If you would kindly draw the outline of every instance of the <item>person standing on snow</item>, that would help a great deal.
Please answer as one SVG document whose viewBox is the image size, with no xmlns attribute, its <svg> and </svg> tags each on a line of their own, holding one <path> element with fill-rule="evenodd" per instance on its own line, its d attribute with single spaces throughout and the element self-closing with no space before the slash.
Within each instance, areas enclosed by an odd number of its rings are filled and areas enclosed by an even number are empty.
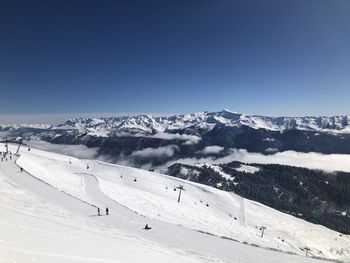
<svg viewBox="0 0 350 263">
<path fill-rule="evenodd" d="M 97 208 L 98 216 L 102 215 L 100 213 L 100 208 Z"/>
<path fill-rule="evenodd" d="M 106 215 L 109 215 L 109 209 L 110 208 L 106 207 Z"/>
</svg>

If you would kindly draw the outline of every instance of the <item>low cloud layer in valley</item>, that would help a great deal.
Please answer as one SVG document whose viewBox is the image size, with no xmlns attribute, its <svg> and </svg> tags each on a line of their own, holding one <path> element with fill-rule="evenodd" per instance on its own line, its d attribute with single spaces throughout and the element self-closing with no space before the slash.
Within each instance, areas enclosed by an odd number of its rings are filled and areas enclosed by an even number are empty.
<svg viewBox="0 0 350 263">
<path fill-rule="evenodd" d="M 201 152 L 210 155 L 206 157 L 194 158 L 175 158 L 175 153 L 180 149 L 175 145 L 169 145 L 156 148 L 146 148 L 134 151 L 128 155 L 121 154 L 117 157 L 98 155 L 98 148 L 89 148 L 84 145 L 64 145 L 54 144 L 39 140 L 32 140 L 24 142 L 32 147 L 67 155 L 83 159 L 98 159 L 102 161 L 117 163 L 123 165 L 138 167 L 145 169 L 153 169 L 162 170 L 170 166 L 175 163 L 192 164 L 204 163 L 215 164 L 228 163 L 234 161 L 239 161 L 245 163 L 278 164 L 330 171 L 339 171 L 350 172 L 350 155 L 346 154 L 324 154 L 313 152 L 306 153 L 291 151 L 278 152 L 273 154 L 267 155 L 249 152 L 244 149 L 233 149 L 227 150 L 228 154 L 218 158 L 214 155 L 223 152 L 223 148 L 219 146 L 209 146 L 204 148 Z M 153 161 L 165 158 L 174 158 L 164 164 L 155 166 L 153 165 Z M 146 159 L 148 163 L 138 164 L 138 159 Z"/>
<path fill-rule="evenodd" d="M 132 159 L 132 157 L 151 158 L 168 157 L 172 157 L 174 154 L 177 149 L 178 151 L 178 146 L 174 145 L 169 145 L 167 146 L 155 148 L 146 148 L 139 150 L 134 151 L 130 156 Z"/>
<path fill-rule="evenodd" d="M 83 159 L 93 159 L 97 157 L 98 153 L 98 148 L 90 148 L 84 145 L 75 145 L 57 144 L 53 144 L 45 141 L 39 140 L 32 140 L 28 141 L 23 142 L 31 147 L 43 150 L 50 151 L 61 154 L 67 155 L 78 158 Z"/>
<path fill-rule="evenodd" d="M 206 154 L 217 154 L 223 151 L 224 149 L 224 147 L 214 145 L 212 146 L 206 146 L 201 152 L 201 153 Z"/>
<path fill-rule="evenodd" d="M 286 165 L 329 171 L 339 171 L 350 172 L 350 155 L 344 154 L 323 154 L 312 152 L 306 153 L 291 151 L 280 152 L 269 155 L 265 155 L 258 153 L 251 153 L 244 149 L 231 149 L 231 153 L 221 158 L 210 157 L 200 158 L 184 158 L 169 162 L 158 168 L 164 168 L 176 163 L 192 164 L 201 163 L 219 164 L 224 163 L 228 163 L 234 161 L 238 161 L 246 163 L 277 164 Z"/>
</svg>

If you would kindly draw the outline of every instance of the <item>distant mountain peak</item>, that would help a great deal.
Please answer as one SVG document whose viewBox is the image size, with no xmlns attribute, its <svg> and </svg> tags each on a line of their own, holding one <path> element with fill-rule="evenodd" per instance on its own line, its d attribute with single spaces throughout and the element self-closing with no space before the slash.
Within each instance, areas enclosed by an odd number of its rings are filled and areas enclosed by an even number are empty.
<svg viewBox="0 0 350 263">
<path fill-rule="evenodd" d="M 241 115 L 242 113 L 234 111 L 232 111 L 228 109 L 224 109 L 220 112 L 223 112 L 235 114 Z"/>
</svg>

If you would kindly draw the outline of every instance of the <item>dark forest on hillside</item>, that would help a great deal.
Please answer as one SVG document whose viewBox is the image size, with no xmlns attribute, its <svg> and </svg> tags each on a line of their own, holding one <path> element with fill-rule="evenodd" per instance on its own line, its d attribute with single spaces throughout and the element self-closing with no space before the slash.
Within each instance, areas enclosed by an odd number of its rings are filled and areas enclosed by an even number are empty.
<svg viewBox="0 0 350 263">
<path fill-rule="evenodd" d="M 254 173 L 248 173 L 235 170 L 242 164 L 238 162 L 232 162 L 232 163 L 220 165 L 223 172 L 232 176 L 233 180 L 228 180 L 222 177 L 220 173 L 207 166 L 198 167 L 180 164 L 175 164 L 168 169 L 168 174 L 174 176 L 212 186 L 227 191 L 231 191 L 248 199 L 254 200 L 281 211 L 309 221 L 317 224 L 321 224 L 330 228 L 346 234 L 350 234 L 350 173 L 339 172 L 335 173 L 328 173 L 321 171 L 282 165 L 268 164 L 252 164 L 262 169 Z M 181 173 L 181 167 L 186 167 L 190 172 L 185 175 Z"/>
</svg>

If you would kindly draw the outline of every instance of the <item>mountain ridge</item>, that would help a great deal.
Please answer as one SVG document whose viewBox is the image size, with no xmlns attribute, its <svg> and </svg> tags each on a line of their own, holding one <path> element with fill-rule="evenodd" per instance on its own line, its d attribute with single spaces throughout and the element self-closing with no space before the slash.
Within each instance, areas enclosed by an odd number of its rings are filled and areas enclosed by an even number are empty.
<svg viewBox="0 0 350 263">
<path fill-rule="evenodd" d="M 137 168 L 146 164 L 159 165 L 182 158 L 222 157 L 231 153 L 233 149 L 244 149 L 250 152 L 266 154 L 273 154 L 277 152 L 292 151 L 308 153 L 313 152 L 328 154 L 350 154 L 350 116 L 320 117 L 272 117 L 252 115 L 252 116 L 226 110 L 216 112 L 201 112 L 163 117 L 155 117 L 148 115 L 100 118 L 75 118 L 58 125 L 0 126 L 0 136 L 3 140 L 8 139 L 12 141 L 31 140 L 42 140 L 56 144 L 84 145 L 90 148 L 98 148 L 96 155 L 106 157 L 113 162 L 118 162 L 122 159 L 130 159 Z M 208 146 L 213 146 L 210 151 L 206 150 Z M 165 156 L 159 153 L 166 151 Z"/>
<path fill-rule="evenodd" d="M 217 125 L 222 125 L 232 127 L 238 127 L 247 126 L 256 129 L 263 129 L 271 131 L 279 131 L 296 130 L 315 131 L 333 133 L 350 133 L 350 115 L 325 117 L 327 116 L 314 117 L 310 116 L 302 117 L 273 117 L 257 115 L 248 115 L 227 110 L 223 110 L 218 112 L 207 112 L 207 111 L 188 114 L 175 115 L 168 117 L 154 117 L 151 115 L 142 115 L 118 117 L 98 118 L 75 118 L 67 120 L 65 123 L 51 127 L 54 129 L 77 129 L 83 132 L 93 132 L 94 134 L 98 131 L 137 131 L 141 133 L 146 133 L 151 134 L 163 132 L 168 132 L 172 133 L 179 129 L 184 129 L 188 128 L 201 129 L 208 131 L 212 130 Z"/>
<path fill-rule="evenodd" d="M 238 127 L 247 126 L 254 129 L 264 129 L 270 131 L 278 131 L 282 132 L 290 130 L 316 131 L 320 132 L 337 133 L 350 133 L 350 115 L 330 116 L 318 116 L 288 117 L 282 116 L 274 117 L 259 115 L 249 115 L 224 109 L 223 111 L 211 112 L 205 111 L 187 114 L 182 114 L 165 117 L 153 116 L 149 114 L 115 117 L 92 117 L 70 118 L 66 121 L 58 125 L 48 124 L 30 124 L 0 125 L 3 130 L 8 129 L 16 129 L 25 128 L 59 130 L 65 129 L 70 130 L 77 130 L 81 133 L 87 133 L 96 136 L 107 137 L 116 132 L 128 132 L 136 134 L 138 133 L 149 134 L 168 132 L 172 133 L 177 130 L 191 128 L 196 130 L 200 129 L 206 132 L 210 131 L 217 125 L 221 125 L 231 127 Z"/>
</svg>

